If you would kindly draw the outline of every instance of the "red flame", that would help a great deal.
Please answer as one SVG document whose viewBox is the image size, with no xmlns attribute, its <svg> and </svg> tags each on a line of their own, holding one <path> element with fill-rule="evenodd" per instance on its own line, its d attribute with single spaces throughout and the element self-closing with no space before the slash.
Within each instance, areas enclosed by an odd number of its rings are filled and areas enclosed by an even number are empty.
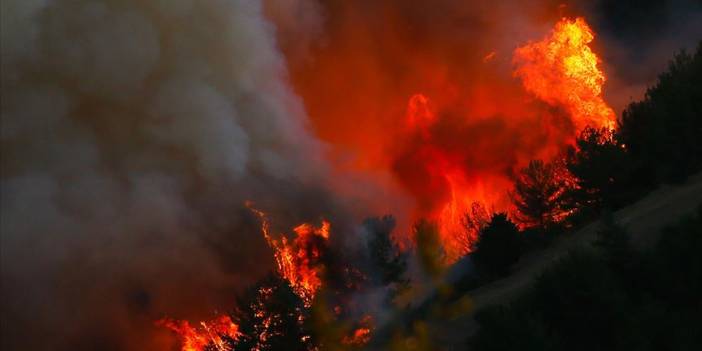
<svg viewBox="0 0 702 351">
<path fill-rule="evenodd" d="M 307 223 L 301 224 L 294 228 L 295 238 L 291 240 L 282 233 L 279 239 L 273 237 L 270 232 L 270 224 L 265 213 L 252 207 L 250 203 L 246 204 L 260 218 L 262 232 L 270 247 L 274 249 L 274 254 L 279 274 L 287 280 L 292 288 L 305 302 L 309 306 L 317 291 L 322 284 L 321 273 L 323 266 L 320 261 L 322 252 L 322 245 L 328 240 L 330 231 L 330 223 L 323 219 L 321 226 L 317 227 Z"/>
<path fill-rule="evenodd" d="M 418 194 L 432 196 L 436 191 L 445 192 L 444 200 L 433 203 L 422 215 L 437 222 L 447 262 L 453 262 L 461 256 L 470 251 L 480 226 L 472 227 L 471 223 L 475 224 L 474 217 L 479 216 L 479 222 L 487 222 L 483 219 L 490 216 L 486 212 L 483 204 L 493 205 L 495 201 L 479 179 L 470 178 L 470 172 L 461 161 L 463 156 L 460 150 L 449 150 L 433 139 L 437 137 L 432 131 L 440 121 L 433 111 L 428 98 L 421 94 L 416 94 L 410 98 L 407 109 L 408 138 L 419 138 L 418 143 L 414 144 L 412 159 L 413 166 L 424 168 L 425 176 L 421 181 L 426 182 L 429 186 L 425 188 L 428 194 Z"/>
<path fill-rule="evenodd" d="M 412 166 L 416 169 L 424 168 L 426 174 L 420 181 L 428 184 L 406 184 L 419 196 L 436 196 L 435 192 L 444 193 L 442 200 L 431 203 L 429 208 L 422 211 L 421 216 L 430 218 L 437 222 L 447 262 L 451 263 L 471 250 L 480 227 L 466 222 L 485 223 L 488 216 L 485 206 L 491 209 L 508 210 L 510 205 L 500 198 L 510 186 L 509 181 L 501 182 L 499 176 L 492 174 L 476 177 L 471 167 L 466 161 L 466 151 L 451 146 L 438 138 L 445 138 L 447 133 L 441 130 L 444 117 L 436 115 L 429 99 L 420 93 L 410 97 L 407 108 L 407 122 L 410 132 L 408 138 L 415 138 L 411 156 Z M 614 128 L 615 122 L 614 111 L 603 101 L 602 88 L 605 81 L 604 73 L 598 68 L 599 59 L 588 45 L 594 37 L 590 28 L 582 18 L 573 20 L 563 19 L 555 25 L 553 32 L 542 41 L 528 44 L 515 50 L 514 59 L 517 66 L 515 74 L 522 78 L 525 89 L 548 104 L 564 107 L 577 130 L 589 126 Z M 482 211 L 475 212 L 475 203 L 483 205 Z M 423 188 L 426 193 L 416 192 L 416 188 Z M 478 161 L 485 163 L 494 161 L 487 159 Z M 512 172 L 518 167 L 513 163 Z M 486 148 L 485 153 L 493 152 Z"/>
<path fill-rule="evenodd" d="M 562 108 L 574 129 L 560 127 L 557 119 L 535 119 L 542 125 L 519 126 L 520 120 L 507 118 L 497 119 L 493 126 L 490 119 L 477 119 L 462 111 L 457 113 L 450 107 L 437 108 L 425 94 L 414 94 L 408 101 L 404 132 L 398 139 L 403 146 L 394 161 L 394 172 L 402 184 L 419 202 L 414 218 L 428 218 L 437 222 L 447 264 L 453 262 L 470 251 L 482 224 L 486 223 L 490 211 L 512 211 L 512 206 L 506 194 L 512 187 L 512 175 L 530 160 L 539 158 L 551 161 L 571 142 L 578 131 L 587 126 L 614 128 L 615 122 L 614 111 L 603 101 L 602 92 L 605 76 L 598 66 L 599 59 L 588 45 L 594 38 L 592 31 L 582 17 L 574 20 L 563 19 L 556 24 L 551 34 L 543 40 L 516 49 L 514 53 L 515 75 L 521 78 L 525 90 L 544 102 Z M 535 137 L 533 144 L 542 145 L 538 148 L 506 151 L 518 144 L 500 134 L 495 134 L 496 140 L 491 140 L 489 134 L 494 129 L 501 134 L 514 128 L 513 138 Z M 504 155 L 515 159 L 500 159 L 492 155 Z M 534 129 L 546 130 L 541 137 Z M 494 59 L 492 52 L 487 61 Z M 558 133 L 551 138 L 548 133 Z M 476 135 L 475 129 L 484 134 Z M 546 111 L 536 113 L 547 115 Z"/>
<path fill-rule="evenodd" d="M 599 66 L 600 60 L 590 47 L 594 34 L 583 18 L 560 20 L 543 40 L 529 43 L 516 49 L 513 56 L 515 67 L 514 76 L 501 72 L 498 53 L 490 48 L 460 66 L 441 60 L 441 56 L 430 53 L 419 57 L 402 55 L 411 51 L 401 51 L 393 57 L 410 66 L 415 74 L 405 82 L 385 73 L 376 62 L 386 62 L 371 50 L 363 50 L 362 42 L 352 31 L 342 34 L 358 40 L 347 41 L 351 46 L 332 47 L 340 51 L 324 51 L 315 61 L 314 71 L 300 78 L 300 92 L 311 107 L 312 118 L 322 136 L 342 149 L 353 145 L 356 156 L 353 167 L 376 175 L 387 171 L 395 182 L 387 188 L 398 186 L 415 201 L 401 230 L 409 235 L 411 223 L 423 217 L 437 223 L 448 264 L 470 251 L 480 226 L 492 211 L 514 211 L 509 195 L 516 173 L 532 160 L 555 161 L 584 126 L 614 128 L 616 119 L 613 111 L 603 99 L 602 90 L 606 78 Z M 309 83 L 321 70 L 325 77 L 336 77 L 333 82 L 353 81 L 369 88 L 341 93 L 337 102 L 326 84 L 316 88 Z M 391 48 L 416 47 L 417 43 L 394 37 L 382 39 L 395 43 Z M 371 199 L 367 205 L 370 211 L 393 211 L 376 209 L 377 200 Z M 401 91 L 413 91 L 404 95 L 404 107 L 398 107 Z M 345 77 L 345 67 L 353 67 L 353 77 Z M 379 184 L 387 184 L 387 178 L 378 177 Z M 344 126 L 345 121 L 354 121 L 353 126 Z M 427 90 L 416 93 L 423 85 Z M 475 203 L 481 210 L 474 213 Z M 404 113 L 392 112 L 402 109 Z"/>
<path fill-rule="evenodd" d="M 214 347 L 214 350 L 221 351 L 226 351 L 230 349 L 225 338 L 235 341 L 240 337 L 239 328 L 237 324 L 233 323 L 230 317 L 224 315 L 208 322 L 201 322 L 199 327 L 192 327 L 189 322 L 184 320 L 175 320 L 166 318 L 156 321 L 156 325 L 170 329 L 179 335 L 182 344 L 181 351 L 205 351 L 207 347 Z"/>
<path fill-rule="evenodd" d="M 315 55 L 311 68 L 291 67 L 293 81 L 310 111 L 316 131 L 327 141 L 356 157 L 340 166 L 341 170 L 353 169 L 390 176 L 390 181 L 380 175 L 378 183 L 389 188 L 397 185 L 414 200 L 408 222 L 427 217 L 437 223 L 447 262 L 451 263 L 470 251 L 477 233 L 487 222 L 492 211 L 510 211 L 512 207 L 508 194 L 517 171 L 534 158 L 552 162 L 584 126 L 615 128 L 616 117 L 603 98 L 602 91 L 606 78 L 599 66 L 600 60 L 590 47 L 595 35 L 584 19 L 563 19 L 557 22 L 551 33 L 540 41 L 529 43 L 514 50 L 515 76 L 521 79 L 522 86 L 511 76 L 506 78 L 497 71 L 503 55 L 489 49 L 468 62 L 443 60 L 441 55 L 411 55 L 421 42 L 392 37 L 382 38 L 394 43 L 379 50 L 352 20 L 348 30 L 330 34 L 335 40 Z M 263 236 L 273 250 L 278 272 L 309 307 L 322 284 L 323 269 L 322 254 L 330 233 L 330 223 L 324 220 L 319 227 L 306 223 L 293 228 L 294 238 L 282 234 L 273 236 L 266 213 L 248 206 L 260 219 Z M 182 351 L 203 351 L 207 344 L 224 351 L 226 339 L 236 340 L 239 336 L 238 327 L 226 316 L 194 328 L 186 321 L 162 320 L 157 322 L 182 336 Z M 360 325 L 342 340 L 346 345 L 361 346 L 368 342 L 372 328 L 369 323 Z M 399 59 L 412 73 L 412 77 L 396 78 L 397 71 L 382 66 L 389 61 L 394 67 Z M 528 94 L 561 110 L 554 112 L 525 98 Z M 371 211 L 392 211 L 372 201 L 364 206 Z M 372 56 L 392 53 L 392 59 Z M 264 341 L 267 333 L 255 336 Z M 263 331 L 271 320 L 265 318 Z"/>
</svg>

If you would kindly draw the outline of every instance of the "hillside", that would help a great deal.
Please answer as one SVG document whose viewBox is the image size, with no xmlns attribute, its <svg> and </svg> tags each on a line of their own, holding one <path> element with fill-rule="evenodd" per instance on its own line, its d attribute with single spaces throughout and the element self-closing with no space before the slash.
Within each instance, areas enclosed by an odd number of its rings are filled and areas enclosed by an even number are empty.
<svg viewBox="0 0 702 351">
<path fill-rule="evenodd" d="M 595 222 L 575 232 L 559 239 L 550 248 L 527 255 L 520 260 L 509 277 L 504 278 L 469 292 L 465 295 L 472 303 L 471 312 L 454 319 L 436 318 L 429 319 L 429 333 L 436 345 L 443 345 L 445 350 L 463 350 L 465 339 L 476 331 L 477 325 L 473 317 L 475 311 L 487 306 L 507 302 L 521 292 L 542 272 L 553 262 L 575 248 L 590 245 L 595 239 L 599 223 Z M 697 174 L 682 185 L 674 186 L 664 185 L 636 203 L 614 213 L 616 221 L 631 233 L 633 244 L 639 247 L 645 247 L 653 244 L 662 227 L 691 212 L 702 203 L 702 174 Z"/>
</svg>

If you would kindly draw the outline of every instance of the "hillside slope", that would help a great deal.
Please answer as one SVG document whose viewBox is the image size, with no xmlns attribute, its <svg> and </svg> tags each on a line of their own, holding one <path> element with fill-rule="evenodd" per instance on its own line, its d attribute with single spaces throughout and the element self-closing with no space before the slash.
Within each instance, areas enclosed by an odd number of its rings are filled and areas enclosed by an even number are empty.
<svg viewBox="0 0 702 351">
<path fill-rule="evenodd" d="M 527 255 L 521 259 L 510 276 L 466 293 L 472 302 L 472 312 L 451 320 L 441 319 L 429 319 L 430 334 L 436 345 L 440 345 L 445 350 L 465 350 L 465 339 L 474 333 L 478 327 L 473 317 L 474 312 L 488 305 L 508 302 L 529 286 L 531 282 L 553 262 L 577 247 L 589 245 L 595 240 L 599 223 L 595 222 L 569 235 L 562 237 L 547 249 Z M 639 247 L 645 247 L 654 243 L 661 229 L 666 225 L 693 211 L 702 203 L 702 174 L 697 174 L 682 185 L 674 186 L 663 186 L 636 203 L 620 210 L 615 213 L 615 220 L 632 234 L 632 242 Z"/>
</svg>

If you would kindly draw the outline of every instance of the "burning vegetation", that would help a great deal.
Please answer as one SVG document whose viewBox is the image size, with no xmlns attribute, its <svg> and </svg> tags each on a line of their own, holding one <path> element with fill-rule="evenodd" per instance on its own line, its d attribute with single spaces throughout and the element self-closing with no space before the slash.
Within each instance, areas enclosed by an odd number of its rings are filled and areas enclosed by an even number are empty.
<svg viewBox="0 0 702 351">
<path fill-rule="evenodd" d="M 277 265 L 276 271 L 244 294 L 237 302 L 237 308 L 233 313 L 235 324 L 230 317 L 223 315 L 209 323 L 201 322 L 202 329 L 191 328 L 189 322 L 163 319 L 156 324 L 169 328 L 181 337 L 183 351 L 269 350 L 281 347 L 304 350 L 317 350 L 321 340 L 313 340 L 314 336 L 308 327 L 314 322 L 313 309 L 316 296 L 325 283 L 331 285 L 324 288 L 333 291 L 334 306 L 324 318 L 326 324 L 344 324 L 338 328 L 338 340 L 327 340 L 326 344 L 336 344 L 362 348 L 370 339 L 372 328 L 372 316 L 362 315 L 357 322 L 350 323 L 356 327 L 349 329 L 346 325 L 350 319 L 348 308 L 344 302 L 350 294 L 362 289 L 361 285 L 368 280 L 360 270 L 351 264 L 340 267 L 327 267 L 329 260 L 324 257 L 330 252 L 327 242 L 330 236 L 330 222 L 323 220 L 319 228 L 305 222 L 293 228 L 294 238 L 289 238 L 284 234 L 274 236 L 271 232 L 271 225 L 266 214 L 247 201 L 246 205 L 261 222 L 261 233 L 272 249 Z M 388 246 L 376 248 L 377 259 L 384 260 L 391 246 L 389 235 L 384 237 Z M 330 283 L 331 279 L 326 279 L 327 269 L 334 269 L 337 274 L 333 279 L 335 283 Z M 392 274 L 402 275 L 401 271 Z M 394 276 L 385 279 L 398 279 Z"/>
<path fill-rule="evenodd" d="M 477 130 L 495 128 L 500 125 L 485 125 L 469 112 L 454 115 L 439 111 L 429 98 L 422 94 L 412 95 L 407 106 L 405 144 L 406 150 L 397 155 L 393 168 L 396 175 L 404 186 L 415 195 L 419 204 L 417 218 L 427 218 L 437 222 L 447 264 L 470 252 L 479 231 L 494 211 L 508 211 L 523 226 L 532 226 L 530 217 L 521 215 L 525 206 L 514 206 L 503 197 L 511 190 L 514 176 L 530 159 L 542 158 L 549 163 L 538 175 L 531 171 L 532 183 L 559 181 L 549 198 L 542 199 L 544 203 L 554 202 L 573 181 L 562 163 L 567 145 L 573 142 L 578 132 L 586 127 L 613 129 L 617 123 L 614 112 L 604 101 L 602 93 L 605 76 L 598 64 L 600 60 L 590 47 L 594 34 L 583 18 L 570 19 L 562 18 L 555 26 L 552 32 L 541 41 L 529 43 L 514 50 L 515 75 L 521 79 L 525 90 L 552 107 L 563 111 L 563 119 L 545 119 L 538 122 L 548 131 L 564 128 L 556 123 L 565 123 L 566 127 L 559 138 L 547 138 L 545 143 L 528 155 L 513 154 L 513 159 L 495 160 L 487 156 L 502 148 L 521 147 L 512 140 L 503 140 L 497 143 L 486 140 L 483 144 L 463 141 Z M 558 221 L 568 214 L 569 210 L 564 209 L 544 215 L 552 216 L 548 221 Z M 478 148 L 483 155 L 474 154 L 470 148 Z M 533 131 L 519 130 L 518 133 L 533 133 Z M 523 135 L 515 134 L 513 138 L 523 138 Z M 491 164 L 501 165 L 495 170 Z M 490 170 L 487 174 L 480 170 Z"/>
<path fill-rule="evenodd" d="M 272 236 L 269 221 L 265 213 L 254 208 L 247 201 L 247 206 L 258 216 L 261 222 L 261 230 L 264 237 L 274 252 L 278 273 L 288 281 L 290 285 L 309 307 L 316 292 L 322 285 L 321 276 L 323 272 L 322 254 L 325 250 L 326 242 L 329 238 L 330 223 L 323 219 L 321 226 L 317 228 L 310 224 L 306 223 L 301 224 L 294 228 L 295 238 L 289 239 L 285 234 L 281 234 L 278 239 Z"/>
<path fill-rule="evenodd" d="M 520 139 L 521 127 L 503 125 L 509 120 L 476 115 L 474 111 L 463 111 L 447 105 L 444 100 L 438 105 L 427 95 L 419 93 L 412 95 L 407 102 L 403 128 L 389 154 L 389 166 L 400 184 L 416 198 L 418 206 L 414 214 L 415 220 L 422 218 L 430 221 L 414 231 L 436 232 L 440 248 L 442 265 L 450 264 L 479 247 L 478 236 L 491 222 L 494 212 L 508 211 L 521 228 L 546 227 L 560 222 L 575 210 L 564 205 L 562 200 L 568 191 L 575 188 L 575 181 L 565 164 L 566 148 L 574 142 L 578 131 L 588 126 L 611 131 L 615 125 L 614 111 L 604 102 L 602 92 L 605 76 L 599 67 L 599 59 L 590 47 L 594 34 L 583 18 L 562 18 L 543 40 L 529 43 L 513 51 L 514 75 L 521 79 L 524 90 L 553 110 L 530 106 L 527 110 L 550 114 L 549 118 L 521 121 L 526 123 L 538 121 L 549 133 L 537 148 L 528 147 L 525 154 L 510 138 L 464 143 L 464 139 L 492 130 L 498 134 Z M 179 333 L 184 339 L 183 350 L 205 350 L 205 346 L 221 349 L 245 342 L 254 350 L 263 350 L 271 338 L 296 336 L 296 341 L 311 347 L 312 333 L 291 331 L 304 330 L 317 294 L 324 286 L 329 269 L 325 255 L 329 254 L 330 222 L 323 220 L 319 227 L 304 222 L 293 229 L 294 236 L 274 235 L 267 215 L 247 202 L 246 206 L 260 219 L 262 235 L 272 250 L 277 265 L 276 278 L 252 291 L 247 302 L 240 303 L 239 319 L 247 321 L 251 326 L 244 329 L 232 323 L 234 334 L 203 324 L 203 331 L 196 331 L 185 322 L 160 323 Z M 364 316 L 356 323 L 357 327 L 339 334 L 341 345 L 360 347 L 369 341 L 371 333 L 371 316 Z M 344 272 L 341 285 L 357 291 L 369 278 L 351 264 L 347 264 L 337 272 Z M 289 288 L 300 302 L 292 310 L 271 312 L 269 307 L 276 304 L 275 293 Z M 508 160 L 496 160 L 482 155 L 496 148 L 516 148 Z M 346 313 L 342 297 L 333 309 L 331 321 Z M 483 60 L 482 64 L 490 64 L 498 54 L 491 52 Z M 503 227 L 509 228 L 510 222 L 503 213 Z M 280 326 L 285 324 L 293 328 L 281 333 Z M 390 280 L 383 282 L 402 281 L 396 273 Z M 565 123 L 567 129 L 553 123 Z M 539 157 L 546 160 L 527 161 Z M 513 130 L 505 135 L 504 128 Z"/>
<path fill-rule="evenodd" d="M 604 212 L 622 208 L 663 183 L 678 183 L 702 169 L 701 120 L 702 45 L 692 54 L 681 52 L 639 102 L 629 104 L 618 119 L 622 96 L 647 83 L 621 72 L 622 60 L 635 51 L 642 57 L 662 48 L 659 42 L 621 46 L 597 12 L 573 0 L 557 9 L 551 4 L 516 1 L 406 1 L 384 0 L 332 1 L 220 1 L 6 0 L 2 6 L 2 105 L 1 165 L 2 169 L 2 307 L 0 349 L 241 351 L 387 349 L 433 349 L 432 329 L 477 307 L 465 292 L 512 273 L 524 253 L 545 247 L 562 234 L 594 221 Z M 604 241 L 614 245 L 615 275 L 627 265 L 618 254 L 625 241 L 619 234 Z M 702 25 L 702 9 L 670 31 Z"/>
<path fill-rule="evenodd" d="M 198 327 L 194 327 L 187 321 L 179 321 L 166 318 L 157 321 L 156 325 L 170 329 L 181 337 L 182 351 L 203 351 L 207 350 L 218 351 L 224 351 L 231 350 L 233 344 L 240 336 L 238 325 L 232 322 L 230 317 L 224 315 L 208 322 L 200 322 Z"/>
</svg>

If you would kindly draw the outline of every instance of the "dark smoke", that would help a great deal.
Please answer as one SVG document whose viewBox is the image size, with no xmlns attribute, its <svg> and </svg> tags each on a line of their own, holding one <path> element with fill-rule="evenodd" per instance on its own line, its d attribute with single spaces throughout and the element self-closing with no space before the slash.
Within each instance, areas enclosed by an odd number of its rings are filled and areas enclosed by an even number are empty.
<svg viewBox="0 0 702 351">
<path fill-rule="evenodd" d="M 261 208 L 275 212 L 276 220 L 284 228 L 301 220 L 317 220 L 322 213 L 332 217 L 340 211 L 322 185 L 327 170 L 322 157 L 323 147 L 308 131 L 303 106 L 287 85 L 285 62 L 275 47 L 274 28 L 264 19 L 259 1 L 116 1 L 11 0 L 2 2 L 2 321 L 2 350 L 157 350 L 171 347 L 169 332 L 156 331 L 152 321 L 167 314 L 179 318 L 207 318 L 232 306 L 234 293 L 272 268 L 272 256 L 260 234 L 258 223 L 243 206 L 244 200 L 253 200 Z"/>
</svg>

